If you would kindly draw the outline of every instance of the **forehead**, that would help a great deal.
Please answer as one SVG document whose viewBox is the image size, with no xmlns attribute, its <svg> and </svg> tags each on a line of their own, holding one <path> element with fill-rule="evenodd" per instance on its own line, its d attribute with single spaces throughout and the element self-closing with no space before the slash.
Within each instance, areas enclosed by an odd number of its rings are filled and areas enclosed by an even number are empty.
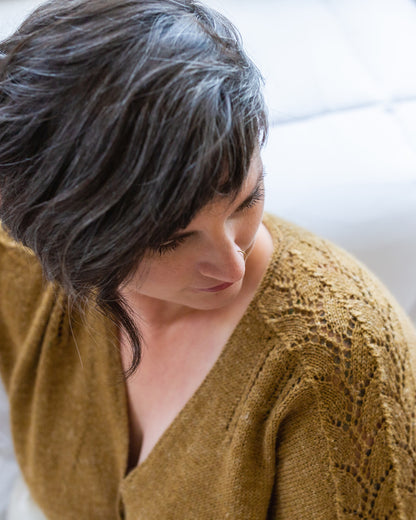
<svg viewBox="0 0 416 520">
<path fill-rule="evenodd" d="M 251 157 L 249 166 L 245 177 L 241 185 L 238 189 L 237 194 L 242 192 L 244 188 L 250 185 L 250 182 L 255 182 L 259 173 L 263 171 L 263 165 L 262 161 L 259 147 L 257 146 L 253 153 Z M 226 187 L 228 183 L 229 177 L 229 171 L 227 166 L 225 164 L 220 180 L 219 185 L 224 187 L 224 191 L 217 194 L 226 198 L 231 198 L 234 192 L 232 193 L 228 192 Z"/>
<path fill-rule="evenodd" d="M 201 209 L 193 220 L 205 212 L 209 213 L 229 210 L 230 206 L 241 203 L 250 196 L 259 184 L 263 177 L 263 165 L 260 153 L 257 149 L 253 154 L 247 174 L 247 175 L 239 191 L 235 194 L 219 194 L 205 206 Z"/>
<path fill-rule="evenodd" d="M 235 196 L 225 194 L 223 198 L 230 200 L 234 200 L 244 193 L 251 192 L 253 188 L 255 188 L 263 176 L 263 165 L 259 149 L 256 149 L 252 156 L 247 174 L 239 190 Z"/>
</svg>

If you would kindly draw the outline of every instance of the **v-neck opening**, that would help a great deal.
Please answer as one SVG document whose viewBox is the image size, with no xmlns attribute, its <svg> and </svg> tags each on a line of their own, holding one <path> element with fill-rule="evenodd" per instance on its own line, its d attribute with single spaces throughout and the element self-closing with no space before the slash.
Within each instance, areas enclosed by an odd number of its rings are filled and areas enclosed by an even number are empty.
<svg viewBox="0 0 416 520">
<path fill-rule="evenodd" d="M 117 386 L 118 396 L 118 402 L 123 403 L 124 407 L 123 414 L 122 435 L 126 440 L 125 444 L 124 463 L 125 471 L 122 481 L 124 485 L 148 468 L 161 451 L 166 441 L 178 427 L 181 422 L 184 415 L 189 414 L 189 410 L 202 398 L 208 386 L 219 370 L 225 359 L 233 349 L 236 339 L 244 327 L 248 319 L 262 294 L 264 289 L 268 282 L 272 267 L 278 255 L 278 244 L 279 242 L 276 231 L 276 227 L 269 215 L 265 213 L 262 221 L 271 236 L 273 243 L 273 252 L 253 296 L 240 319 L 225 344 L 214 364 L 191 396 L 169 424 L 163 432 L 143 462 L 134 466 L 127 472 L 129 459 L 130 443 L 130 421 L 128 409 L 128 396 L 126 382 Z M 108 337 L 117 337 L 116 327 L 111 321 L 107 324 L 112 330 Z M 121 355 L 117 355 L 119 363 L 117 368 L 120 376 L 123 377 L 123 371 Z"/>
</svg>

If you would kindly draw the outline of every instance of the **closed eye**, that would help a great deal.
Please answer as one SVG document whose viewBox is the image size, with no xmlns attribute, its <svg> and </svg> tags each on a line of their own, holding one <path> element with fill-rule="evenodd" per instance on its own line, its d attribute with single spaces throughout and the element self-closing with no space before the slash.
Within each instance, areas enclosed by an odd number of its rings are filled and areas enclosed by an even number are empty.
<svg viewBox="0 0 416 520">
<path fill-rule="evenodd" d="M 266 173 L 263 169 L 263 171 L 259 178 L 256 186 L 252 193 L 241 203 L 235 211 L 237 212 L 241 212 L 256 206 L 260 202 L 264 200 L 265 193 L 264 186 L 264 177 Z M 177 236 L 166 242 L 157 247 L 155 250 L 161 255 L 168 252 L 173 251 L 183 244 L 188 237 L 195 233 L 191 231 Z"/>
<path fill-rule="evenodd" d="M 257 185 L 255 189 L 249 197 L 244 201 L 239 206 L 236 211 L 239 212 L 253 207 L 259 202 L 264 200 L 265 193 L 264 190 L 264 185 L 262 180 L 261 183 Z"/>
<path fill-rule="evenodd" d="M 160 245 L 157 249 L 158 253 L 161 255 L 167 252 L 172 251 L 174 250 L 186 240 L 186 236 L 179 236 L 179 237 L 172 239 L 165 243 Z"/>
</svg>

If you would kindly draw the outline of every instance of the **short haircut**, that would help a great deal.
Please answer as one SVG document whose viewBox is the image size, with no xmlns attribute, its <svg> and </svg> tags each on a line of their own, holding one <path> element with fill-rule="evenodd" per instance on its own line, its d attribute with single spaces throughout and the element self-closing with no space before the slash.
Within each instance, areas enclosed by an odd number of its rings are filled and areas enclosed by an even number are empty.
<svg viewBox="0 0 416 520">
<path fill-rule="evenodd" d="M 93 298 L 98 307 L 129 333 L 133 350 L 132 373 L 140 361 L 140 334 L 118 288 L 133 272 L 149 248 L 156 248 L 178 230 L 187 226 L 196 213 L 219 193 L 235 196 L 243 185 L 254 149 L 264 141 L 267 131 L 267 120 L 262 91 L 262 76 L 244 51 L 238 32 L 224 16 L 198 2 L 186 0 L 51 0 L 35 10 L 13 35 L 0 43 L 0 217 L 5 227 L 14 238 L 33 250 L 39 259 L 47 279 L 58 282 L 73 301 L 84 302 Z"/>
</svg>

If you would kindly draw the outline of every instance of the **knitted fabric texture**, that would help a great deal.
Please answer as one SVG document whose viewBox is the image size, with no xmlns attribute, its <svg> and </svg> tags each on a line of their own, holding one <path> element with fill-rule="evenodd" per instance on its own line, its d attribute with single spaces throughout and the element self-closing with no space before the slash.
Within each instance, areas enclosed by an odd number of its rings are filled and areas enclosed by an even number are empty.
<svg viewBox="0 0 416 520">
<path fill-rule="evenodd" d="M 388 291 L 361 264 L 339 248 L 287 222 L 266 214 L 263 220 L 274 241 L 274 255 L 253 299 L 206 378 L 164 433 L 145 461 L 127 474 L 129 439 L 127 401 L 114 325 L 90 305 L 82 315 L 69 307 L 61 288 L 43 281 L 41 268 L 34 256 L 11 241 L 3 231 L 0 236 L 0 370 L 10 399 L 12 432 L 18 461 L 32 495 L 50 520 L 99 520 L 267 519 L 300 520 L 367 519 L 416 520 L 416 431 L 415 410 L 416 336 L 412 325 Z"/>
</svg>

